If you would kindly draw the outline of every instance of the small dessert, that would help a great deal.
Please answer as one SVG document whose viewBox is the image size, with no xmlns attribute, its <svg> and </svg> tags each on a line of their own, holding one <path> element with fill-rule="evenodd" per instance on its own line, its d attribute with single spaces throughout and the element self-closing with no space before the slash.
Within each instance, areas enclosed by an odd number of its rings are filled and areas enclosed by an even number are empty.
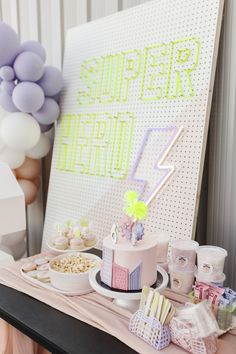
<svg viewBox="0 0 236 354">
<path fill-rule="evenodd" d="M 45 283 L 50 282 L 49 272 L 47 271 L 38 271 L 37 275 L 37 279 L 40 281 Z"/>
<path fill-rule="evenodd" d="M 61 237 L 57 237 L 54 241 L 54 244 L 55 248 L 62 250 L 64 250 L 68 248 L 68 239 L 66 237 L 62 236 L 59 236 Z"/>
<path fill-rule="evenodd" d="M 43 264 L 37 267 L 37 270 L 40 271 L 48 271 L 49 269 L 49 263 L 45 263 L 47 264 Z"/>
<path fill-rule="evenodd" d="M 22 269 L 22 270 L 27 273 L 31 271 L 33 271 L 37 269 L 37 265 L 36 264 L 32 262 L 30 262 L 23 264 Z"/>
<path fill-rule="evenodd" d="M 72 237 L 73 239 L 73 224 L 71 220 L 67 220 L 66 224 L 63 230 L 62 229 L 62 234 L 63 236 L 68 238 L 70 240 Z"/>
<path fill-rule="evenodd" d="M 34 262 L 37 266 L 40 266 L 48 263 L 48 260 L 45 258 L 37 258 L 39 259 L 35 259 Z"/>
<path fill-rule="evenodd" d="M 81 254 L 77 255 L 72 255 L 52 261 L 51 266 L 52 269 L 59 272 L 66 273 L 83 273 L 88 271 L 95 267 L 97 263 L 96 260 L 89 258 L 86 257 Z"/>
<path fill-rule="evenodd" d="M 83 237 L 84 241 L 84 245 L 87 247 L 90 247 L 95 245 L 96 243 L 96 236 L 92 234 L 87 234 L 89 235 L 84 235 Z"/>
<path fill-rule="evenodd" d="M 52 236 L 51 237 L 52 242 L 54 242 L 55 239 L 61 236 L 64 236 L 62 231 L 62 227 L 61 224 L 57 223 L 54 226 L 54 232 Z"/>
<path fill-rule="evenodd" d="M 80 250 L 84 248 L 84 243 L 81 237 L 75 237 L 77 238 L 72 238 L 70 241 L 70 248 L 73 250 Z"/>
<path fill-rule="evenodd" d="M 91 222 L 86 219 L 82 219 L 77 223 L 70 220 L 67 221 L 63 227 L 60 223 L 56 224 L 56 235 L 51 239 L 51 243 L 56 249 L 61 250 L 83 250 L 84 247 L 93 247 L 96 243 L 96 236 L 92 235 L 91 228 Z"/>
<path fill-rule="evenodd" d="M 73 230 L 71 229 L 72 230 L 68 230 L 66 227 L 63 231 L 62 229 L 62 235 L 68 239 L 69 241 L 72 237 L 73 239 L 74 234 L 73 236 Z"/>
<path fill-rule="evenodd" d="M 89 233 L 91 230 L 92 223 L 88 220 L 86 218 L 82 218 L 84 219 L 81 219 L 79 225 L 80 223 L 80 227 L 82 235 L 84 235 L 89 234 Z"/>
<path fill-rule="evenodd" d="M 32 278 L 36 279 L 37 278 L 37 274 L 38 274 L 37 270 L 33 270 L 33 271 L 26 272 L 28 273 L 26 274 Z"/>
</svg>

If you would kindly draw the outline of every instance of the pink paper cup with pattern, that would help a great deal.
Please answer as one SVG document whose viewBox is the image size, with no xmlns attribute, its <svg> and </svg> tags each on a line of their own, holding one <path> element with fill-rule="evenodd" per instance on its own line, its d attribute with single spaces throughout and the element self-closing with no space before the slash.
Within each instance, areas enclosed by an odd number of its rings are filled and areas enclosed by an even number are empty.
<svg viewBox="0 0 236 354">
<path fill-rule="evenodd" d="M 195 274 L 197 267 L 195 266 L 193 270 L 187 270 L 189 269 L 184 270 L 180 270 L 177 268 L 176 270 L 175 264 L 169 264 L 170 285 L 171 290 L 175 291 L 175 292 L 183 294 L 187 294 L 191 292 L 192 290 L 193 285 L 195 276 Z"/>
<path fill-rule="evenodd" d="M 172 263 L 175 265 L 176 269 L 183 270 L 193 270 L 195 267 L 197 250 L 199 246 L 198 242 L 191 240 L 176 240 L 172 242 L 171 255 Z"/>
</svg>

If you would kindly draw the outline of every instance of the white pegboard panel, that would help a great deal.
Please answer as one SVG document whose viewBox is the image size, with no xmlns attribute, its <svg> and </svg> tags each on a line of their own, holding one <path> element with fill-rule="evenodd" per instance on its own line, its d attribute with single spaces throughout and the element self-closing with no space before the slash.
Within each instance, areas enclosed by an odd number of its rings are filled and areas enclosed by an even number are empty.
<svg viewBox="0 0 236 354">
<path fill-rule="evenodd" d="M 137 157 L 138 152 L 148 129 L 159 128 L 158 132 L 153 134 L 148 141 L 136 172 L 136 178 L 146 178 L 149 182 L 147 189 L 162 175 L 152 168 L 157 161 L 159 155 L 169 138 L 169 134 L 164 128 L 183 126 L 184 131 L 169 154 L 165 162 L 175 167 L 175 172 L 166 185 L 151 204 L 145 227 L 146 233 L 157 234 L 159 230 L 168 232 L 173 239 L 192 237 L 197 213 L 198 198 L 207 133 L 214 74 L 223 4 L 222 0 L 156 0 L 68 31 L 66 46 L 64 68 L 65 88 L 61 103 L 63 119 L 59 123 L 55 140 L 43 242 L 52 235 L 54 222 L 62 222 L 69 218 L 77 220 L 84 216 L 93 220 L 100 247 L 102 239 L 110 232 L 111 225 L 119 218 L 122 212 L 124 192 L 128 189 L 139 189 L 140 183 L 131 181 L 127 178 Z M 79 92 L 89 90 L 81 79 L 82 65 L 88 60 L 95 63 L 107 55 L 114 55 L 114 62 L 123 56 L 124 51 L 127 65 L 126 78 L 131 71 L 135 77 L 129 83 L 127 100 L 117 99 L 119 90 L 116 90 L 116 99 L 101 103 L 96 90 L 95 101 L 90 104 L 78 104 L 82 100 Z M 114 167 L 115 157 L 121 150 L 125 152 L 121 162 L 129 161 L 123 179 L 117 178 L 117 171 Z M 119 121 L 124 128 L 125 144 L 117 143 L 116 117 L 119 112 L 123 114 Z M 146 49 L 156 45 L 155 55 L 145 62 Z M 100 149 L 100 171 L 98 167 L 95 152 L 99 143 L 104 147 Z M 116 84 L 118 88 L 128 82 L 119 80 L 121 67 L 117 72 Z M 156 74 L 151 80 L 143 81 L 142 77 L 146 69 L 146 76 Z M 95 124 L 90 115 L 96 113 L 101 119 Z M 65 160 L 60 156 L 73 144 Z M 162 88 L 155 91 L 156 99 L 152 99 L 153 87 L 158 86 Z M 92 67 L 88 75 L 96 75 L 96 67 Z M 91 147 L 94 154 L 86 160 Z M 108 76 L 116 73 L 114 65 Z M 150 87 L 144 91 L 142 97 L 142 87 Z M 180 71 L 181 81 L 177 80 Z M 79 151 L 83 151 L 81 158 Z M 127 52 L 131 52 L 129 58 Z"/>
</svg>

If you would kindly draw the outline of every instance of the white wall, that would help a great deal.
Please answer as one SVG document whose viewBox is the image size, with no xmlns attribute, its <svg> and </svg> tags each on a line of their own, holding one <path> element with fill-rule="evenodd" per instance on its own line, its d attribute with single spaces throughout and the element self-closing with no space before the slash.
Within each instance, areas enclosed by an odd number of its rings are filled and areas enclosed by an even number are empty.
<svg viewBox="0 0 236 354">
<path fill-rule="evenodd" d="M 234 138 L 236 130 L 235 114 L 236 82 L 236 0 L 225 0 L 226 3 L 216 81 L 216 87 L 214 97 L 209 137 L 208 152 L 209 157 L 206 161 L 202 198 L 200 205 L 200 214 L 198 226 L 198 238 L 209 243 L 221 245 L 229 250 L 229 255 L 226 269 L 230 283 L 236 287 L 236 278 L 234 270 L 236 265 L 235 255 L 236 251 L 236 169 L 235 159 L 236 151 L 236 139 Z M 18 32 L 22 40 L 33 39 L 40 40 L 47 50 L 47 62 L 58 67 L 62 65 L 63 52 L 66 30 L 69 28 L 147 1 L 149 0 L 0 0 L 0 19 L 12 25 Z M 31 244 L 31 252 L 39 251 L 43 224 L 43 197 L 41 192 L 37 201 L 29 209 L 29 225 Z M 46 191 L 50 165 L 50 157 L 43 161 L 43 174 L 44 188 Z"/>
</svg>

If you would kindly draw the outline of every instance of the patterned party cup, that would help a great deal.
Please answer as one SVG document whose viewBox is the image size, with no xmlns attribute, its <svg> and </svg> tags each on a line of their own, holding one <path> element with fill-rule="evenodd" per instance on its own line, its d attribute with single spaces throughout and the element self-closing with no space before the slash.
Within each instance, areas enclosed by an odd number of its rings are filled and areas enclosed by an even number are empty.
<svg viewBox="0 0 236 354">
<path fill-rule="evenodd" d="M 199 246 L 199 245 L 196 241 L 190 240 L 177 240 L 172 242 L 172 263 L 175 264 L 176 269 L 183 270 L 188 270 L 192 271 L 195 267 L 196 259 L 196 253 Z"/>
<path fill-rule="evenodd" d="M 215 246 L 200 246 L 197 251 L 198 275 L 205 274 L 209 274 L 207 275 L 214 274 L 222 274 L 223 272 L 224 267 L 225 259 L 227 255 L 227 251 L 225 249 Z"/>
<path fill-rule="evenodd" d="M 184 269 L 186 270 L 180 270 L 176 268 L 175 264 L 169 264 L 170 284 L 171 289 L 176 292 L 184 294 L 188 294 L 192 289 L 192 288 L 194 281 L 195 273 L 197 268 L 196 267 L 192 270 Z"/>
</svg>

